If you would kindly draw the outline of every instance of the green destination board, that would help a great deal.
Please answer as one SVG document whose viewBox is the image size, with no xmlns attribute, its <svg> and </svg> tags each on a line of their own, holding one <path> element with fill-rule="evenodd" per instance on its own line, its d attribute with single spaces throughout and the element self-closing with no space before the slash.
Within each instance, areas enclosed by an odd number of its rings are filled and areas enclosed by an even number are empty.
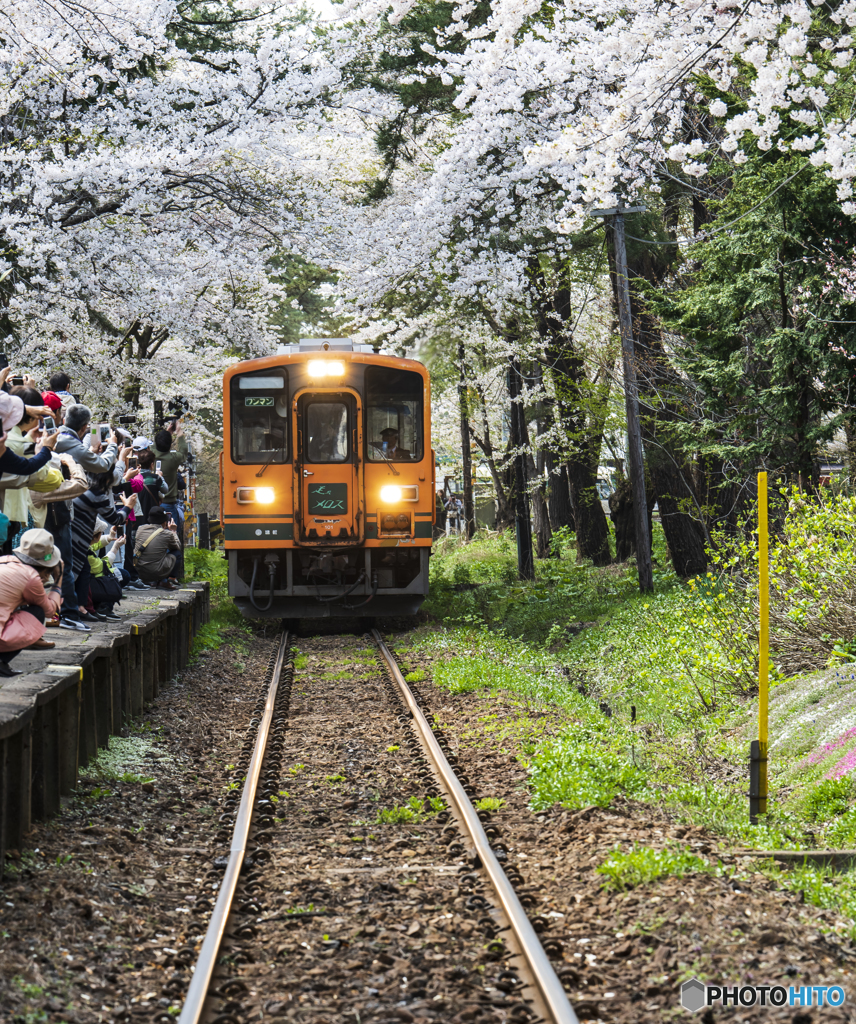
<svg viewBox="0 0 856 1024">
<path fill-rule="evenodd" d="M 348 489 L 347 484 L 308 484 L 308 513 L 324 515 L 346 513 L 348 509 L 347 496 Z"/>
</svg>

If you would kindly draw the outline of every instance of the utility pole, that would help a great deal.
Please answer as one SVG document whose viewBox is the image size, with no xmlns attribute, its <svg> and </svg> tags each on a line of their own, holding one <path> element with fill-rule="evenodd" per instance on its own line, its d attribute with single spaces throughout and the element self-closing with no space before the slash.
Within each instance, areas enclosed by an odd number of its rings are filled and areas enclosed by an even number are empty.
<svg viewBox="0 0 856 1024">
<path fill-rule="evenodd" d="M 635 354 L 625 240 L 624 213 L 645 212 L 644 204 L 625 208 L 620 201 L 618 207 L 592 211 L 593 216 L 602 217 L 609 221 L 613 232 L 620 329 L 622 348 L 628 446 L 628 467 L 633 497 L 638 572 L 640 592 L 653 592 L 653 576 L 651 556 L 651 540 L 648 527 L 647 500 L 645 488 L 643 450 L 640 424 Z"/>
<path fill-rule="evenodd" d="M 461 448 L 463 471 L 463 497 L 464 539 L 467 543 L 472 540 L 475 532 L 475 517 L 473 487 L 471 444 L 467 398 L 467 394 L 464 352 L 464 344 L 462 340 L 458 344 L 459 378 L 458 390 L 459 396 Z"/>
<path fill-rule="evenodd" d="M 508 381 L 508 393 L 511 401 L 510 420 L 511 444 L 516 453 L 514 457 L 515 499 L 515 527 L 518 556 L 518 574 L 521 579 L 531 580 L 535 578 L 525 454 L 522 450 L 524 445 L 525 425 L 523 403 L 519 400 L 522 390 L 519 357 L 513 355 L 509 358 Z"/>
</svg>

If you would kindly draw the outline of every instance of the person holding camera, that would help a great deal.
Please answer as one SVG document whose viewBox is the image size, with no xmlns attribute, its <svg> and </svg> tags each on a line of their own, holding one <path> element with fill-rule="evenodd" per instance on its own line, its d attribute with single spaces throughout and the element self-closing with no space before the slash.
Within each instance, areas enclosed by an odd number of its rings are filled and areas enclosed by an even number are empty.
<svg viewBox="0 0 856 1024">
<path fill-rule="evenodd" d="M 177 526 L 169 517 L 163 506 L 154 506 L 148 511 L 148 523 L 138 528 L 135 545 L 135 564 L 138 572 L 143 581 L 155 585 L 160 589 L 173 590 L 178 588 L 168 580 L 175 572 L 181 548 L 177 533 Z"/>
<path fill-rule="evenodd" d="M 85 610 L 90 598 L 89 591 L 91 575 L 88 557 L 96 526 L 96 521 L 99 516 L 109 525 L 124 525 L 135 500 L 132 496 L 119 498 L 123 508 L 111 507 L 109 493 L 113 476 L 111 471 L 89 476 L 89 488 L 73 500 L 72 541 L 73 568 L 75 576 L 75 586 L 80 618 L 86 622 L 91 616 Z"/>
<path fill-rule="evenodd" d="M 94 448 L 83 445 L 83 439 L 91 434 L 91 411 L 86 405 L 74 404 L 65 407 L 64 421 L 56 435 L 56 453 L 69 455 L 87 474 L 102 474 L 112 470 L 118 455 L 117 437 L 113 436 L 105 451 L 101 453 L 100 439 Z M 70 501 L 58 501 L 52 507 L 53 512 L 55 541 L 60 548 L 65 566 L 63 585 L 63 606 L 59 625 L 67 630 L 89 631 L 90 627 L 85 623 L 79 609 L 74 564 L 80 562 L 75 556 L 71 527 L 72 513 Z M 91 530 L 81 557 L 85 559 L 91 537 Z"/>
<path fill-rule="evenodd" d="M 60 610 L 63 564 L 59 550 L 49 532 L 40 528 L 24 531 L 19 546 L 9 555 L 0 557 L 0 668 L 0 677 L 12 677 L 22 673 L 9 664 L 21 650 L 27 648 L 53 648 L 54 642 L 43 639 L 46 616 L 53 616 Z"/>
<path fill-rule="evenodd" d="M 179 468 L 186 460 L 188 453 L 188 446 L 179 419 L 172 419 L 165 428 L 156 433 L 154 446 L 151 450 L 156 462 L 160 462 L 160 468 L 167 485 L 167 491 L 161 500 L 161 505 L 176 525 L 180 548 L 174 574 L 180 580 L 183 576 L 183 554 L 184 520 L 183 511 L 178 501 L 178 487 L 177 480 Z M 175 441 L 175 450 L 171 449 Z"/>
</svg>

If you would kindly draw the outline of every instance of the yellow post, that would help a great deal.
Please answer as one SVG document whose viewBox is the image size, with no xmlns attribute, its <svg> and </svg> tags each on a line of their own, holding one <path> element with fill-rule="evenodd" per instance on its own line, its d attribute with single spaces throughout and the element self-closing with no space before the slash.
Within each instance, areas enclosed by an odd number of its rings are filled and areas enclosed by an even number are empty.
<svg viewBox="0 0 856 1024">
<path fill-rule="evenodd" d="M 751 744 L 750 761 L 750 820 L 755 823 L 759 814 L 766 814 L 768 793 L 767 776 L 769 670 L 769 563 L 768 540 L 768 493 L 766 472 L 758 472 L 758 540 L 759 586 L 759 704 L 758 739 Z"/>
</svg>

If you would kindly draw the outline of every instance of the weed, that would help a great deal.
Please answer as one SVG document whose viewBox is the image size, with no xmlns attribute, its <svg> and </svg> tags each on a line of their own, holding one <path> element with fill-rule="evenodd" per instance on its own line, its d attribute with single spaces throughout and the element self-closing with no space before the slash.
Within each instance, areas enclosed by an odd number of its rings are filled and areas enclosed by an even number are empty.
<svg viewBox="0 0 856 1024">
<path fill-rule="evenodd" d="M 295 671 L 300 671 L 306 668 L 308 664 L 308 656 L 304 654 L 300 654 L 296 656 L 294 663 L 294 667 Z"/>
<path fill-rule="evenodd" d="M 417 669 L 406 674 L 405 677 L 406 682 L 411 683 L 417 683 L 423 681 L 426 677 L 426 673 L 421 669 Z"/>
<path fill-rule="evenodd" d="M 490 797 L 486 797 L 476 801 L 475 806 L 477 810 L 488 812 L 495 812 L 502 808 L 505 804 L 504 800 L 500 798 Z"/>
<path fill-rule="evenodd" d="M 26 998 L 31 999 L 41 998 L 44 994 L 44 990 L 39 986 L 35 984 L 26 982 L 19 976 L 15 976 L 12 980 L 14 985 L 19 989 Z"/>
<path fill-rule="evenodd" d="M 379 809 L 375 823 L 384 824 L 417 823 L 426 816 L 438 813 L 446 808 L 442 799 L 437 797 L 429 798 L 427 809 L 422 800 L 414 796 L 409 799 L 406 805 L 394 807 L 389 809 Z"/>
<path fill-rule="evenodd" d="M 683 848 L 673 847 L 659 850 L 638 846 L 626 854 L 616 850 L 595 870 L 605 876 L 604 888 L 621 891 L 646 884 L 659 878 L 670 876 L 681 878 L 690 873 L 717 871 L 713 865 Z"/>
</svg>

